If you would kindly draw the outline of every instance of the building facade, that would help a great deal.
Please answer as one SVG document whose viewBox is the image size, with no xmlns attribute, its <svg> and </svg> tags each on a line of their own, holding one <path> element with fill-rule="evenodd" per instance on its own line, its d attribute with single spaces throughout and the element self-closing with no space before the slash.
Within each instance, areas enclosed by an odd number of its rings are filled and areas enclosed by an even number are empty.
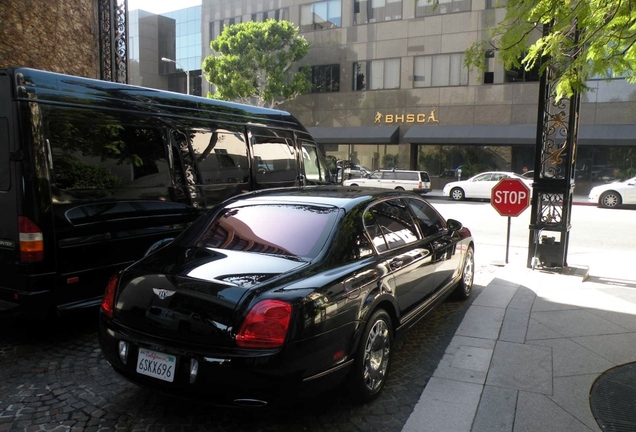
<svg viewBox="0 0 636 432">
<path fill-rule="evenodd" d="M 489 0 L 441 0 L 437 9 L 425 0 L 202 0 L 203 57 L 212 54 L 207 41 L 214 39 L 226 24 L 269 18 L 288 19 L 296 24 L 311 46 L 310 52 L 303 62 L 312 66 L 313 91 L 281 106 L 299 117 L 328 155 L 371 169 L 392 168 L 425 169 L 433 176 L 462 167 L 464 175 L 490 169 L 521 172 L 534 166 L 538 107 L 539 77 L 537 71 L 505 70 L 494 51 L 487 53 L 485 73 L 469 70 L 463 65 L 465 50 L 474 42 L 486 37 L 488 27 L 505 16 L 505 9 L 493 7 L 497 2 Z M 633 172 L 636 154 L 636 87 L 619 78 L 611 80 L 592 80 L 587 83 L 592 90 L 583 94 L 579 122 L 577 170 L 577 189 L 586 189 L 593 182 L 606 180 Z"/>
<path fill-rule="evenodd" d="M 195 6 L 162 14 L 156 14 L 141 10 L 133 10 L 128 12 L 129 32 L 129 49 L 128 66 L 130 73 L 129 83 L 142 86 L 198 95 L 202 95 L 201 84 L 202 43 L 201 28 L 201 6 Z"/>
<path fill-rule="evenodd" d="M 71 3 L 63 0 L 52 0 L 44 2 L 4 1 L 0 10 L 0 23 L 3 35 L 0 39 L 0 67 L 22 66 L 93 78 L 98 78 L 100 74 L 98 4 L 95 0 L 78 0 Z"/>
</svg>

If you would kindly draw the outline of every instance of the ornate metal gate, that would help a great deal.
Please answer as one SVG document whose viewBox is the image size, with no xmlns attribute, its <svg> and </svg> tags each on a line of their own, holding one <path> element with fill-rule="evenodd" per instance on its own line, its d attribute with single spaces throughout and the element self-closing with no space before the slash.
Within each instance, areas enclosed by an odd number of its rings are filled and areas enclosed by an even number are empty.
<svg viewBox="0 0 636 432">
<path fill-rule="evenodd" d="M 127 72 L 127 24 L 126 20 L 127 6 L 127 0 L 99 0 L 98 7 L 100 39 L 100 72 L 102 80 L 111 81 L 122 83 L 127 83 L 128 79 Z"/>
</svg>

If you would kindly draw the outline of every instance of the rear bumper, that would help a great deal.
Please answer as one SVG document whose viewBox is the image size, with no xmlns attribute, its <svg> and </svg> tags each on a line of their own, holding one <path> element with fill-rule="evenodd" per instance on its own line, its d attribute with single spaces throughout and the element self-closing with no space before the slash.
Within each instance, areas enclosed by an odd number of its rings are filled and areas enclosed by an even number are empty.
<svg viewBox="0 0 636 432">
<path fill-rule="evenodd" d="M 52 306 L 52 300 L 53 296 L 51 290 L 33 291 L 18 290 L 5 287 L 0 287 L 0 315 L 7 316 L 20 316 L 28 318 L 44 318 L 50 313 Z"/>
<path fill-rule="evenodd" d="M 348 368 L 341 368 L 312 379 L 303 380 L 302 370 L 291 367 L 284 361 L 284 353 L 277 351 L 252 355 L 234 352 L 206 352 L 204 348 L 197 348 L 171 345 L 165 341 L 142 337 L 122 329 L 115 329 L 109 326 L 108 321 L 102 316 L 100 320 L 99 341 L 102 354 L 117 373 L 138 386 L 168 394 L 191 399 L 204 400 L 209 403 L 221 406 L 240 407 L 260 407 L 276 405 L 284 405 L 295 402 L 300 398 L 312 397 L 340 383 L 348 373 Z M 173 382 L 167 382 L 140 374 L 136 372 L 139 348 L 145 348 L 171 355 L 177 357 Z M 120 341 L 126 342 L 127 358 L 124 362 L 120 355 L 119 348 Z M 192 378 L 191 370 L 192 360 L 196 360 L 197 365 L 196 377 Z"/>
<path fill-rule="evenodd" d="M 424 194 L 432 191 L 432 189 L 430 188 L 415 188 L 414 187 L 413 192 L 418 193 L 422 193 Z"/>
</svg>

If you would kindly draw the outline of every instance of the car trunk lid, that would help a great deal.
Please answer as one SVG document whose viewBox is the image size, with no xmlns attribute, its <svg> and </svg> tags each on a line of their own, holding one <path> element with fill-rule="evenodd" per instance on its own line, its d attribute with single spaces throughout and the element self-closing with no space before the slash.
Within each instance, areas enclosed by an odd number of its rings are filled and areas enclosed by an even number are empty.
<svg viewBox="0 0 636 432">
<path fill-rule="evenodd" d="M 241 325 L 236 315 L 243 300 L 251 290 L 262 288 L 266 282 L 275 286 L 277 279 L 307 265 L 307 262 L 279 256 L 223 250 L 189 250 L 181 251 L 191 259 L 181 260 L 171 254 L 157 254 L 158 258 L 148 257 L 127 270 L 122 277 L 116 301 L 115 318 L 118 323 L 145 333 L 181 342 L 220 346 L 234 346 L 233 335 L 238 329 L 233 326 Z"/>
</svg>

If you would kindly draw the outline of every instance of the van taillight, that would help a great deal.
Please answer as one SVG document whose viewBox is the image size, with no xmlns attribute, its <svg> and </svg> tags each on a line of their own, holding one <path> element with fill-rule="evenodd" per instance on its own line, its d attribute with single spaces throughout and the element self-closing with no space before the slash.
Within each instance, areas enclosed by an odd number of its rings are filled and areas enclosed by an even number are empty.
<svg viewBox="0 0 636 432">
<path fill-rule="evenodd" d="M 112 318 L 113 314 L 115 299 L 115 295 L 118 282 L 118 274 L 114 274 L 109 280 L 106 287 L 102 302 L 101 307 L 102 312 L 109 317 Z"/>
<path fill-rule="evenodd" d="M 276 348 L 281 346 L 284 342 L 290 323 L 292 307 L 289 303 L 277 300 L 264 300 L 255 305 L 249 312 L 238 333 L 235 339 L 238 346 L 248 348 Z"/>
<path fill-rule="evenodd" d="M 44 253 L 43 234 L 37 225 L 26 217 L 20 216 L 18 217 L 19 231 L 20 253 L 20 258 L 22 262 L 35 262 L 42 261 L 44 257 Z"/>
<path fill-rule="evenodd" d="M 420 190 L 423 186 L 423 185 L 421 181 L 419 182 L 418 183 L 418 187 Z"/>
</svg>

